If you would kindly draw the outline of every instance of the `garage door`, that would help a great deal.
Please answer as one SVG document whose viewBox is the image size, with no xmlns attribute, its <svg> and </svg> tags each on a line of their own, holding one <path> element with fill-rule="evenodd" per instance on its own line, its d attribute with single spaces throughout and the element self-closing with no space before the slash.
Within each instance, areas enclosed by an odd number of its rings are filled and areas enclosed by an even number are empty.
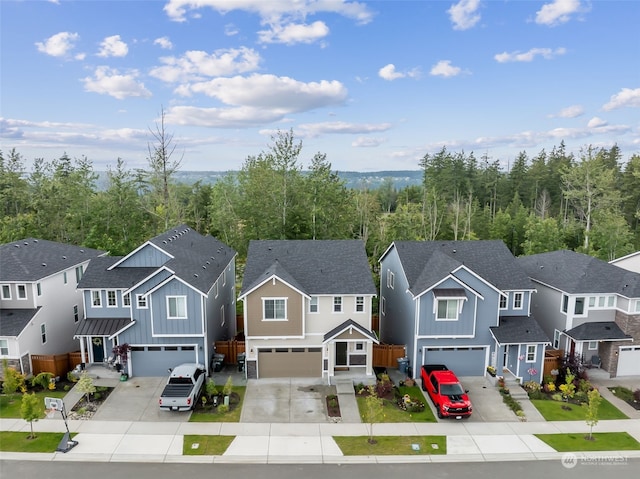
<svg viewBox="0 0 640 479">
<path fill-rule="evenodd" d="M 620 346 L 619 349 L 618 366 L 616 375 L 621 376 L 640 375 L 640 345 L 635 346 Z"/>
<path fill-rule="evenodd" d="M 168 368 L 173 368 L 179 364 L 196 361 L 195 346 L 159 346 L 137 347 L 133 346 L 131 352 L 131 363 L 133 376 L 149 377 L 158 376 L 168 376 Z"/>
<path fill-rule="evenodd" d="M 484 375 L 486 368 L 486 347 L 462 347 L 458 348 L 452 347 L 445 347 L 439 348 L 431 347 L 425 349 L 424 364 L 444 364 L 458 376 L 480 376 Z"/>
<path fill-rule="evenodd" d="M 322 353 L 321 348 L 272 348 L 274 349 L 259 350 L 258 355 L 258 378 L 264 378 L 295 377 L 322 377 Z"/>
</svg>

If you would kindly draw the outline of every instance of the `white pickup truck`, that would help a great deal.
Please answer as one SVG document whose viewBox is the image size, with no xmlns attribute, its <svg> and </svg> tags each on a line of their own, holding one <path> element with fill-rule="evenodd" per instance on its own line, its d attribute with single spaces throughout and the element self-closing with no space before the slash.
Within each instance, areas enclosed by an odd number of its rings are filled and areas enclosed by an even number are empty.
<svg viewBox="0 0 640 479">
<path fill-rule="evenodd" d="M 204 364 L 186 363 L 178 366 L 170 371 L 170 376 L 164 389 L 159 399 L 159 408 L 173 411 L 186 411 L 191 410 L 195 407 L 204 383 L 206 376 L 206 370 Z"/>
</svg>

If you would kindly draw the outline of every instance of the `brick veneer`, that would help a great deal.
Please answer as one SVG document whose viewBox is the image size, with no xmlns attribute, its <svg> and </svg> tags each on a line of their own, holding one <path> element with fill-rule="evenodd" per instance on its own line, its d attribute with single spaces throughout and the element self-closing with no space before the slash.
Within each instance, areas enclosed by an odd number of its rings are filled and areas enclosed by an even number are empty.
<svg viewBox="0 0 640 479">
<path fill-rule="evenodd" d="M 633 337 L 633 341 L 602 342 L 599 349 L 602 361 L 602 367 L 610 373 L 612 378 L 616 376 L 618 361 L 618 350 L 619 346 L 640 344 L 640 314 L 633 314 L 631 315 L 617 311 L 615 318 L 615 322 L 624 333 Z"/>
</svg>

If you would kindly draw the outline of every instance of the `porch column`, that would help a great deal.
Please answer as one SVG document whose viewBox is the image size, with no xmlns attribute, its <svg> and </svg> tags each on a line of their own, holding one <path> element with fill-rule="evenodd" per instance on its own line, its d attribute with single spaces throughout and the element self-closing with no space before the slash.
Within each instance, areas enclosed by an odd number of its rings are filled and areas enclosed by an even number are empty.
<svg viewBox="0 0 640 479">
<path fill-rule="evenodd" d="M 82 336 L 78 339 L 80 339 L 81 357 L 81 362 L 85 362 L 86 363 L 88 361 L 85 361 L 85 344 L 86 338 L 83 336 Z"/>
<path fill-rule="evenodd" d="M 368 376 L 373 375 L 373 368 L 372 364 L 373 360 L 373 343 L 372 341 L 368 341 L 366 342 L 367 352 L 366 371 L 366 375 Z"/>
</svg>

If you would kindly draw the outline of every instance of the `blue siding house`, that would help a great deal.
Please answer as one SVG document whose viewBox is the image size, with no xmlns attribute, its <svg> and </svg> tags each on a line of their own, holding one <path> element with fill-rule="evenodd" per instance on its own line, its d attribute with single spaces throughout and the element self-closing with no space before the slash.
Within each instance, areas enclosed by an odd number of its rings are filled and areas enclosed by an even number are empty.
<svg viewBox="0 0 640 479">
<path fill-rule="evenodd" d="M 420 376 L 419 365 L 431 363 L 445 364 L 460 376 L 482 376 L 490 365 L 524 380 L 541 379 L 544 349 L 549 340 L 530 313 L 530 299 L 535 287 L 502 241 L 399 241 L 393 243 L 380 258 L 380 336 L 383 343 L 405 344 L 411 377 Z"/>
<path fill-rule="evenodd" d="M 76 327 L 75 337 L 80 340 L 81 351 L 87 351 L 90 363 L 98 363 L 112 359 L 112 347 L 128 343 L 131 347 L 126 372 L 132 376 L 165 376 L 167 369 L 184 362 L 196 362 L 209 365 L 214 354 L 213 345 L 215 341 L 231 339 L 236 335 L 235 308 L 235 251 L 211 236 L 203 236 L 185 225 L 181 225 L 148 241 L 125 257 L 103 257 L 91 262 L 78 286 L 83 292 L 85 303 L 85 319 Z"/>
</svg>

